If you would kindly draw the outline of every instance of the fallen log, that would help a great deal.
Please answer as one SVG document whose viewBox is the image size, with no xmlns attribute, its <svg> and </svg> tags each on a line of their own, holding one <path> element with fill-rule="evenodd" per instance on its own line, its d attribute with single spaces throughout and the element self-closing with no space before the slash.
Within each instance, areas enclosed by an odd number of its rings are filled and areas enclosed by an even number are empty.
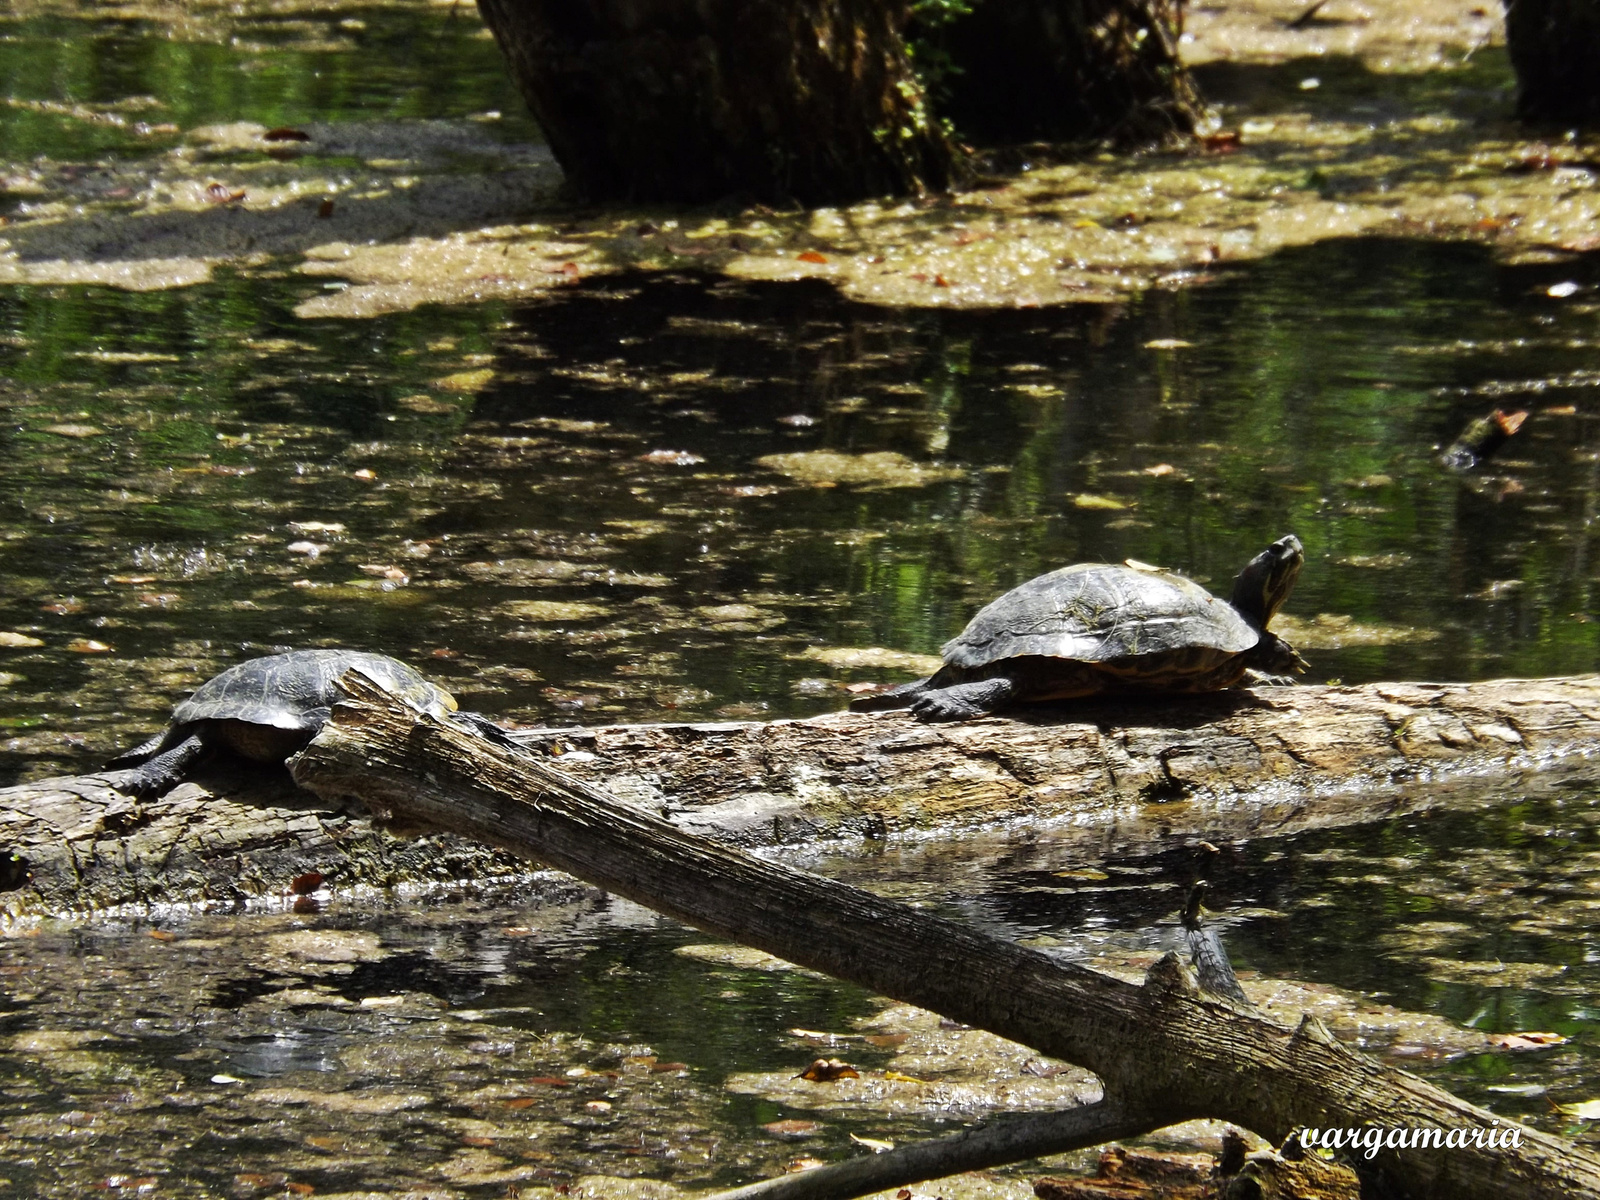
<svg viewBox="0 0 1600 1200">
<path fill-rule="evenodd" d="M 1161 851 L 1196 838 L 1244 838 L 1356 823 L 1452 803 L 1477 803 L 1490 786 L 1515 795 L 1555 784 L 1560 770 L 1588 774 L 1600 735 L 1600 676 L 1445 685 L 1402 683 L 1237 690 L 1210 696 L 1047 706 L 955 725 L 919 725 L 905 713 L 849 714 L 762 723 L 686 723 L 524 731 L 515 736 L 573 773 L 698 833 L 745 845 L 908 834 L 1024 818 L 1034 825 L 1058 822 L 1064 858 L 1078 838 L 1084 860 Z M 518 874 L 523 863 L 445 835 L 421 845 L 390 838 L 359 809 L 328 805 L 295 788 L 282 773 L 213 767 L 161 798 L 139 801 L 116 792 L 114 773 L 0 788 L 0 916 L 164 902 L 237 902 L 285 890 L 296 876 L 317 872 L 334 888 L 424 885 Z"/>
<path fill-rule="evenodd" d="M 1172 954 L 1159 961 L 1141 986 L 1055 959 L 853 887 L 815 877 L 702 839 L 554 769 L 535 755 L 494 745 L 408 709 L 353 673 L 345 679 L 352 698 L 291 766 L 297 781 L 326 797 L 359 797 L 384 820 L 460 833 L 554 865 L 607 890 L 703 929 L 998 1034 L 1088 1069 L 1103 1080 L 1107 1112 L 1153 1129 L 1195 1117 L 1225 1118 L 1278 1143 L 1299 1127 L 1476 1131 L 1450 1143 L 1377 1147 L 1351 1164 L 1378 1189 L 1430 1200 L 1600 1198 L 1600 1159 L 1564 1140 L 1510 1124 L 1421 1080 L 1347 1049 L 1311 1017 L 1292 1029 L 1201 991 Z"/>
</svg>

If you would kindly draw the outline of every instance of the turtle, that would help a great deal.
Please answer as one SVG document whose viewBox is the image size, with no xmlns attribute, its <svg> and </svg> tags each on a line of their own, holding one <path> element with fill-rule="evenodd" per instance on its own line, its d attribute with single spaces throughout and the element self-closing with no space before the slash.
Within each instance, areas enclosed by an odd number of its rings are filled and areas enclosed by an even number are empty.
<svg viewBox="0 0 1600 1200">
<path fill-rule="evenodd" d="M 1072 565 L 1041 575 L 1011 590 L 981 610 L 960 635 L 942 646 L 943 667 L 931 677 L 852 702 L 855 712 L 908 707 L 920 721 L 946 721 L 973 718 L 1015 703 L 1075 698 L 1101 694 L 1209 692 L 1235 686 L 1249 675 L 1255 682 L 1288 682 L 1308 664 L 1267 626 L 1290 593 L 1305 559 L 1302 544 L 1292 533 L 1274 542 L 1239 571 L 1228 603 L 1183 576 L 1141 563 Z"/>
<path fill-rule="evenodd" d="M 175 708 L 169 726 L 148 741 L 111 759 L 107 769 L 133 768 L 118 787 L 137 795 L 159 794 L 176 785 L 207 750 L 222 749 L 259 763 L 280 763 L 309 744 L 330 718 L 332 705 L 343 697 L 336 680 L 354 668 L 419 712 L 466 727 L 501 744 L 516 745 L 507 735 L 482 714 L 459 712 L 454 698 L 405 664 L 382 654 L 336 649 L 294 651 L 244 661 L 211 678 Z"/>
</svg>

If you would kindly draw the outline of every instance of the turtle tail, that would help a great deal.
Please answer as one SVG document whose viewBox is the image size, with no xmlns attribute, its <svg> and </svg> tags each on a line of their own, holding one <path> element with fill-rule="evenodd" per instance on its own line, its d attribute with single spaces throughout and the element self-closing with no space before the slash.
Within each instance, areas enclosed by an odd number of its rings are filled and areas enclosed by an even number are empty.
<svg viewBox="0 0 1600 1200">
<path fill-rule="evenodd" d="M 163 730 L 145 742 L 116 756 L 104 764 L 104 768 L 111 769 L 138 766 L 160 753 L 167 741 L 170 730 Z"/>
</svg>

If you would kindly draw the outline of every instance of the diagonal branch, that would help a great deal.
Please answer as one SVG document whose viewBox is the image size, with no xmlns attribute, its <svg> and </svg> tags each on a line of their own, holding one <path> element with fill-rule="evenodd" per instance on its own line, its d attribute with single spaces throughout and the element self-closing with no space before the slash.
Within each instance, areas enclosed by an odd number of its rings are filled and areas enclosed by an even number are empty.
<svg viewBox="0 0 1600 1200">
<path fill-rule="evenodd" d="M 870 1154 L 714 1194 L 706 1200 L 845 1200 L 922 1181 L 1090 1147 L 1151 1132 L 1167 1123 L 1135 1114 L 1110 1101 L 1102 1101 L 1054 1113 L 1005 1116 L 950 1137 L 911 1144 L 878 1154 Z"/>
<path fill-rule="evenodd" d="M 1355 1164 L 1367 1178 L 1426 1200 L 1600 1200 L 1600 1158 L 1561 1139 L 1516 1126 L 1517 1145 L 1500 1144 L 1507 1123 L 1443 1090 L 1347 1049 L 1310 1018 L 1294 1030 L 1200 991 L 1173 955 L 1157 963 L 1142 986 L 1099 974 L 857 889 L 758 859 L 698 838 L 526 755 L 415 713 L 352 672 L 344 681 L 352 698 L 292 766 L 297 781 L 326 797 L 358 795 L 377 813 L 412 824 L 452 830 L 536 859 L 703 929 L 982 1028 L 1087 1068 L 1102 1078 L 1108 1098 L 1163 1125 L 1203 1115 L 1233 1121 L 1277 1143 L 1299 1126 L 1466 1130 L 1465 1145 L 1382 1148 Z"/>
</svg>

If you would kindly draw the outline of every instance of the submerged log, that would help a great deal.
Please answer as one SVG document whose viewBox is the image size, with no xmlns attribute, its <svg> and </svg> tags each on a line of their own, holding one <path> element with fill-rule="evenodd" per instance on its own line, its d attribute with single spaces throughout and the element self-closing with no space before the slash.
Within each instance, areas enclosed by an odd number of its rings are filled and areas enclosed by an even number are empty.
<svg viewBox="0 0 1600 1200">
<path fill-rule="evenodd" d="M 326 797 L 358 796 L 378 814 L 416 827 L 445 828 L 551 864 L 605 889 L 699 928 L 1006 1037 L 1096 1073 L 1122 1128 L 1133 1122 L 1151 1130 L 1198 1116 L 1231 1120 L 1277 1143 L 1299 1128 L 1468 1131 L 1466 1138 L 1374 1147 L 1351 1164 L 1378 1194 L 1402 1194 L 1422 1200 L 1600 1199 L 1600 1158 L 1561 1139 L 1515 1125 L 1340 1044 L 1312 1017 L 1293 1029 L 1200 991 L 1173 954 L 1157 962 L 1142 985 L 1108 976 L 878 896 L 698 838 L 591 785 L 566 776 L 536 755 L 495 745 L 412 710 L 353 672 L 344 679 L 352 698 L 293 764 L 295 779 Z"/>
<path fill-rule="evenodd" d="M 1554 786 L 1561 773 L 1594 774 L 1590 757 L 1600 741 L 1600 675 L 1561 679 L 1260 689 L 1141 702 L 1082 702 L 950 725 L 919 725 L 904 712 L 827 715 L 806 720 L 747 723 L 631 725 L 518 733 L 562 767 L 690 830 L 746 845 L 882 836 L 1019 819 L 1058 823 L 1063 856 L 1077 838 L 1084 861 L 1167 849 L 1190 841 L 1293 833 L 1455 803 L 1478 803 L 1491 782 L 1505 793 Z M 112 773 L 0 789 L 0 914 L 103 909 L 114 905 L 193 901 L 235 902 L 285 891 L 296 876 L 316 871 L 334 888 L 437 883 L 521 873 L 521 862 L 446 836 L 424 846 L 389 838 L 357 807 L 330 806 L 293 787 L 283 772 L 215 766 L 161 798 L 140 801 L 116 792 Z"/>
<path fill-rule="evenodd" d="M 707 0 L 690 6 L 673 0 L 611 0 L 577 5 L 556 0 L 479 0 L 479 8 L 505 55 L 512 75 L 573 186 L 586 200 L 697 203 L 737 197 L 769 203 L 838 204 L 881 195 L 940 190 L 950 183 L 954 151 L 928 110 L 901 39 L 907 6 L 875 0 Z"/>
</svg>

